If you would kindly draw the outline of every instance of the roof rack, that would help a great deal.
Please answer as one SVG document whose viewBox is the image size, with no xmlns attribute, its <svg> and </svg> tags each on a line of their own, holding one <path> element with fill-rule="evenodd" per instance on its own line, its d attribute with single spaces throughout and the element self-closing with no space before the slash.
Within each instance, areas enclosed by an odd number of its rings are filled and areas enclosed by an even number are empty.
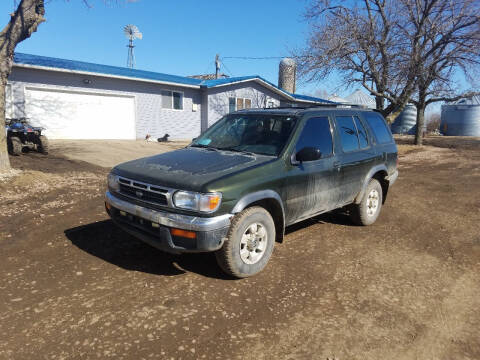
<svg viewBox="0 0 480 360">
<path fill-rule="evenodd" d="M 343 103 L 318 103 L 320 104 L 316 104 L 305 106 L 282 106 L 270 108 L 262 108 L 265 109 L 306 109 L 322 107 L 326 107 L 347 108 L 351 108 L 368 109 L 368 107 L 364 105 L 355 104 Z"/>
</svg>

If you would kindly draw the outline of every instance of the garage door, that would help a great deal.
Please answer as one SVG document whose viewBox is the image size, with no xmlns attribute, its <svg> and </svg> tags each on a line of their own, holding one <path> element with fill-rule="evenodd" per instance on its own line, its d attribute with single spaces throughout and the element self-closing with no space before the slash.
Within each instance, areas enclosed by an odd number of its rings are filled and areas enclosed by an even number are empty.
<svg viewBox="0 0 480 360">
<path fill-rule="evenodd" d="M 37 89 L 27 88 L 25 92 L 26 100 L 26 112 L 32 124 L 46 128 L 45 134 L 52 139 L 135 139 L 135 102 L 133 97 L 117 96 L 99 94 L 61 91 L 46 89 Z"/>
</svg>

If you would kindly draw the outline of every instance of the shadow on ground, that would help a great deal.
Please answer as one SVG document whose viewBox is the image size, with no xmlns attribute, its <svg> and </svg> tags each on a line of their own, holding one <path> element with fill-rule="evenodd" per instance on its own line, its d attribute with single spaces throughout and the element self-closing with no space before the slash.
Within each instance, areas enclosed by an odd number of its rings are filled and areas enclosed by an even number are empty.
<svg viewBox="0 0 480 360">
<path fill-rule="evenodd" d="M 184 274 L 188 271 L 208 277 L 220 279 L 229 279 L 218 266 L 213 253 L 186 254 L 178 255 L 169 254 L 156 249 L 144 243 L 120 229 L 110 219 L 65 230 L 65 235 L 74 245 L 86 252 L 103 260 L 127 270 L 138 271 L 157 275 L 172 276 Z"/>
<path fill-rule="evenodd" d="M 76 246 L 86 252 L 103 260 L 127 270 L 138 271 L 158 275 L 171 276 L 180 275 L 190 271 L 207 277 L 226 280 L 231 278 L 223 273 L 217 264 L 213 253 L 183 254 L 179 255 L 169 254 L 156 249 L 144 243 L 120 229 L 110 220 L 106 220 L 64 230 L 66 237 Z M 286 231 L 286 235 L 319 223 L 329 223 L 348 226 L 353 225 L 345 211 L 338 210 L 309 219 L 288 227 Z"/>
</svg>

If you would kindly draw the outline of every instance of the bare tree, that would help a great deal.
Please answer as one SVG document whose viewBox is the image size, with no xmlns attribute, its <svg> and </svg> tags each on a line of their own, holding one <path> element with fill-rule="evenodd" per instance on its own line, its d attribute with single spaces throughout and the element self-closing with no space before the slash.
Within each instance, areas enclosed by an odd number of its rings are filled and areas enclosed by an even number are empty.
<svg viewBox="0 0 480 360">
<path fill-rule="evenodd" d="M 418 108 L 416 144 L 421 144 L 421 133 L 424 122 L 424 110 L 427 105 L 434 102 L 453 100 L 473 92 L 461 93 L 454 91 L 454 74 L 460 71 L 466 73 L 479 64 L 479 43 L 480 3 L 476 0 L 366 0 L 350 3 L 340 0 L 315 0 L 307 14 L 307 19 L 313 22 L 313 29 L 307 47 L 299 55 L 300 72 L 312 80 L 318 80 L 334 72 L 342 74 L 345 85 L 360 84 L 376 97 L 376 106 L 389 120 L 393 120 L 408 102 L 413 102 Z M 384 107 L 384 100 L 389 104 Z"/>
<path fill-rule="evenodd" d="M 345 86 L 360 84 L 370 93 L 376 97 L 376 107 L 383 115 L 392 119 L 399 114 L 415 90 L 415 78 L 412 74 L 413 62 L 404 49 L 405 45 L 405 39 L 401 37 L 401 33 L 398 25 L 401 21 L 401 15 L 400 5 L 392 0 L 366 0 L 355 2 L 349 7 L 345 1 L 339 0 L 315 0 L 307 12 L 306 19 L 312 23 L 312 30 L 306 48 L 297 53 L 300 73 L 310 81 L 322 80 L 333 73 L 341 74 Z M 390 103 L 385 107 L 385 98 Z"/>
<path fill-rule="evenodd" d="M 8 156 L 7 147 L 6 135 L 4 130 L 5 126 L 5 96 L 7 81 L 12 69 L 14 52 L 15 48 L 17 44 L 30 37 L 37 29 L 40 24 L 45 21 L 44 15 L 45 13 L 44 4 L 44 0 L 21 0 L 15 12 L 11 14 L 10 20 L 0 33 L 0 171 L 11 168 Z"/>
<path fill-rule="evenodd" d="M 440 113 L 436 112 L 427 115 L 426 119 L 427 125 L 426 127 L 427 133 L 434 133 L 440 129 L 441 117 Z"/>
<path fill-rule="evenodd" d="M 433 0 L 401 0 L 405 6 L 408 22 L 404 28 L 405 37 L 413 41 L 416 35 L 418 39 L 419 56 L 416 60 L 416 92 L 411 100 L 417 107 L 417 126 L 415 140 L 415 144 L 422 145 L 422 134 L 425 123 L 425 109 L 430 104 L 441 101 L 452 101 L 477 94 L 474 90 L 458 91 L 455 80 L 461 72 L 468 78 L 471 72 L 480 69 L 480 3 L 476 0 L 437 1 Z M 420 20 L 421 15 L 427 20 L 422 24 Z"/>
</svg>

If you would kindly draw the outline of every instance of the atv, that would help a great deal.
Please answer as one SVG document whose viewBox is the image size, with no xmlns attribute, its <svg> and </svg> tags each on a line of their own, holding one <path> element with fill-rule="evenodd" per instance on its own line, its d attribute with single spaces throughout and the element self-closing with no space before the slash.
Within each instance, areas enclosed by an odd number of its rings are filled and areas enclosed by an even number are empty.
<svg viewBox="0 0 480 360">
<path fill-rule="evenodd" d="M 29 124 L 26 118 L 14 118 L 6 120 L 6 129 L 8 150 L 10 154 L 17 156 L 22 153 L 23 148 L 27 148 L 30 150 L 35 150 L 41 153 L 48 154 L 48 140 L 46 136 L 41 134 L 44 128 L 40 127 L 34 127 Z"/>
</svg>

